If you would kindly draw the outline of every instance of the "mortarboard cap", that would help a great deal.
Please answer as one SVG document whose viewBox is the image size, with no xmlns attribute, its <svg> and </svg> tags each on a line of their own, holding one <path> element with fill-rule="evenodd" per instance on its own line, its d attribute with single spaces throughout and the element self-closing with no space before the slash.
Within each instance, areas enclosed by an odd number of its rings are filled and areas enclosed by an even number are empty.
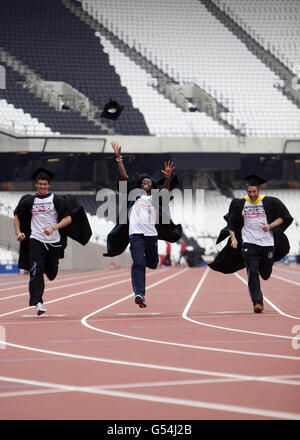
<svg viewBox="0 0 300 440">
<path fill-rule="evenodd" d="M 263 178 L 254 174 L 252 174 L 247 176 L 244 179 L 248 185 L 253 186 L 259 186 L 267 182 L 268 181 Z"/>
<path fill-rule="evenodd" d="M 114 120 L 117 120 L 123 110 L 124 106 L 120 105 L 118 102 L 110 100 L 104 107 L 104 108 L 100 116 L 103 118 Z"/>
<path fill-rule="evenodd" d="M 50 181 L 54 176 L 55 174 L 52 172 L 44 168 L 40 167 L 32 174 L 31 179 L 35 181 L 37 181 L 37 179 L 46 179 Z"/>
</svg>

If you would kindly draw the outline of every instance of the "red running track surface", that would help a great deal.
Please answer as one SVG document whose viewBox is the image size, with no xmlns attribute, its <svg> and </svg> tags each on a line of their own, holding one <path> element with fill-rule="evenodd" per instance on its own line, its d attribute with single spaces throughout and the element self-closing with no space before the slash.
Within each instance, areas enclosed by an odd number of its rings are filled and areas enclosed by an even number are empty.
<svg viewBox="0 0 300 440">
<path fill-rule="evenodd" d="M 294 420 L 300 418 L 300 338 L 300 293 L 300 271 L 298 266 L 274 265 L 273 276 L 267 281 L 261 281 L 265 300 L 265 313 L 254 315 L 247 289 L 245 270 L 231 275 L 216 273 L 207 268 L 171 268 L 148 271 L 146 300 L 148 307 L 141 310 L 134 302 L 129 269 L 88 272 L 61 272 L 55 281 L 47 282 L 44 297 L 47 313 L 37 318 L 34 308 L 28 308 L 28 276 L 22 275 L 0 278 L 0 420 L 76 420 L 235 420 L 240 419 L 263 420 Z"/>
</svg>

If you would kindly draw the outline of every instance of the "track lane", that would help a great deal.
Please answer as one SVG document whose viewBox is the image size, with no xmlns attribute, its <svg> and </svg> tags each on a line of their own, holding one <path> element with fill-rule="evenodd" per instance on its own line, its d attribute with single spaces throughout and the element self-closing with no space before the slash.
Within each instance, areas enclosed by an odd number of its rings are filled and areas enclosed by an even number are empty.
<svg viewBox="0 0 300 440">
<path fill-rule="evenodd" d="M 203 367 L 208 366 L 207 370 L 201 368 L 202 374 L 214 374 L 216 365 L 223 365 L 220 373 L 227 375 L 234 369 L 233 376 L 237 375 L 239 369 L 244 372 L 251 367 L 251 361 L 238 361 L 239 366 L 231 364 L 237 362 L 237 360 L 232 361 L 229 354 L 225 358 L 218 353 L 217 357 L 207 356 L 207 353 L 195 354 L 191 354 L 190 350 L 186 347 L 183 348 L 173 347 L 166 349 L 166 347 L 151 349 L 149 344 L 130 341 L 125 342 L 123 338 L 119 338 L 115 336 L 109 335 L 99 338 L 94 336 L 90 329 L 83 329 L 76 321 L 77 317 L 82 318 L 83 313 L 92 310 L 97 310 L 94 306 L 96 301 L 99 306 L 100 298 L 104 307 L 113 302 L 111 300 L 113 296 L 117 300 L 123 298 L 126 288 L 129 296 L 131 289 L 130 282 L 122 284 L 123 290 L 109 288 L 110 292 L 105 292 L 99 296 L 95 292 L 85 295 L 74 297 L 70 303 L 69 318 L 63 317 L 60 319 L 54 317 L 46 318 L 55 321 L 55 328 L 53 328 L 53 322 L 42 319 L 37 319 L 34 323 L 36 329 L 38 322 L 38 329 L 41 334 L 33 338 L 30 327 L 32 326 L 25 324 L 29 329 L 25 336 L 15 335 L 20 341 L 24 336 L 24 341 L 29 340 L 42 345 L 55 346 L 62 353 L 61 347 L 68 348 L 68 352 L 75 353 L 80 351 L 84 353 L 83 357 L 89 352 L 106 355 L 111 354 L 118 354 L 118 358 L 123 362 L 122 358 L 127 359 L 129 363 L 142 358 L 144 364 L 149 357 L 153 361 L 154 358 L 159 359 L 160 368 L 164 366 L 163 362 L 168 361 L 164 365 L 174 368 L 188 369 L 187 366 L 195 365 Z M 157 287 L 153 292 L 149 292 L 149 306 L 146 312 L 135 308 L 129 298 L 116 304 L 110 312 L 108 308 L 101 314 L 89 318 L 89 322 L 98 325 L 113 326 L 114 330 L 124 329 L 133 331 L 139 334 L 142 332 L 153 335 L 154 328 L 169 339 L 175 337 L 175 340 L 180 340 L 180 338 L 192 340 L 196 336 L 195 331 L 195 326 L 189 323 L 182 323 L 181 314 L 183 309 L 182 307 L 187 296 L 185 290 L 190 296 L 193 291 L 199 279 L 200 271 L 189 272 L 188 276 L 176 277 L 176 282 L 168 285 L 161 289 Z M 129 398 L 131 402 L 138 400 L 139 407 L 143 401 L 142 408 L 147 410 L 147 415 L 153 415 L 166 414 L 165 420 L 169 418 L 170 410 L 169 405 L 177 407 L 174 403 L 170 403 L 159 401 L 161 399 L 194 400 L 206 404 L 203 408 L 191 406 L 181 403 L 178 410 L 178 418 L 182 419 L 182 414 L 186 414 L 187 419 L 191 415 L 196 418 L 202 417 L 211 418 L 238 418 L 240 413 L 237 411 L 229 411 L 228 408 L 223 411 L 215 409 L 217 405 L 230 405 L 234 406 L 235 400 L 241 397 L 241 393 L 243 388 L 237 387 L 241 392 L 236 391 L 236 395 L 230 404 L 224 397 L 231 393 L 234 388 L 230 387 L 230 383 L 217 382 L 215 387 L 212 383 L 202 383 L 196 386 L 186 384 L 185 387 L 178 385 L 169 385 L 167 395 L 161 392 L 161 387 L 155 387 L 154 384 L 149 395 L 149 387 L 144 390 L 141 385 L 140 392 L 135 394 L 142 394 L 150 397 L 151 401 L 143 400 L 143 396 L 136 398 L 128 397 L 121 399 L 122 403 L 115 398 L 111 397 L 104 398 L 115 402 L 115 407 L 120 415 L 122 413 L 135 418 L 132 414 L 139 414 L 141 419 L 145 417 L 145 413 L 140 410 L 134 410 L 133 406 L 129 410 L 125 400 Z M 109 384 L 109 378 L 116 377 L 125 379 L 118 381 L 126 385 L 130 378 L 136 377 L 135 369 L 133 365 L 123 365 L 109 364 L 109 368 L 104 368 L 102 363 L 99 371 L 99 362 L 86 359 L 66 359 L 59 355 L 60 360 L 55 359 L 55 351 L 50 355 L 45 353 L 40 361 L 36 360 L 31 361 L 32 353 L 29 353 L 26 370 L 30 381 L 30 375 L 32 375 L 32 364 L 38 364 L 33 371 L 45 381 L 49 380 L 49 375 L 53 378 L 53 383 L 57 383 L 58 377 L 67 383 L 66 378 L 66 372 L 70 370 L 70 360 L 73 366 L 72 374 L 74 374 L 75 386 L 84 385 L 84 382 L 95 384 L 99 383 L 99 372 L 102 379 L 106 380 L 104 386 Z M 170 380 L 170 371 L 174 380 L 190 380 L 190 377 L 182 377 L 182 375 L 189 374 L 195 374 L 168 370 L 153 370 L 151 367 L 151 378 L 165 381 Z M 297 373 L 293 369 L 293 365 L 296 361 L 283 360 L 278 361 L 276 368 L 269 360 L 268 368 L 275 374 L 283 374 L 283 370 L 286 375 L 292 375 Z M 297 391 L 291 391 L 291 387 L 298 386 L 292 384 L 291 379 L 287 379 L 288 384 L 273 383 L 268 385 L 274 390 L 281 386 L 288 391 L 282 394 L 284 401 L 293 406 L 293 399 L 292 394 L 297 396 Z M 19 371 L 20 365 L 26 364 L 26 361 L 20 361 L 19 366 L 17 365 L 20 358 L 20 350 L 24 358 L 25 349 L 8 347 L 6 352 L 15 355 L 15 365 L 11 361 L 10 368 L 10 372 Z M 237 343 L 236 336 L 230 340 L 227 334 L 222 341 L 213 329 L 213 333 L 205 333 L 201 332 L 201 337 L 207 342 L 209 338 L 213 337 L 218 340 L 223 344 L 233 345 Z M 213 315 L 216 311 L 212 309 L 208 310 L 199 309 L 192 311 L 192 317 L 201 314 L 201 320 L 204 312 L 206 319 L 210 319 L 219 320 L 219 314 Z M 260 418 L 271 417 L 261 412 L 251 415 L 251 408 L 265 409 L 256 405 L 247 406 L 247 402 L 243 402 L 246 408 L 250 408 L 248 412 L 245 413 L 247 418 Z M 143 368 L 138 367 L 138 376 L 141 383 L 149 381 L 149 368 Z M 61 404 L 65 396 L 63 392 L 60 398 L 57 392 L 52 395 L 47 396 L 47 400 L 49 399 L 49 405 L 57 399 Z M 204 392 L 205 396 L 214 396 L 214 401 L 199 399 L 192 399 L 204 390 L 204 385 L 208 390 Z M 273 403 L 273 407 L 265 407 L 272 411 L 282 411 L 288 413 L 285 409 L 283 404 L 281 408 L 276 407 L 277 404 Z M 82 377 L 82 367 L 88 362 L 89 377 Z M 239 305 L 240 309 L 247 319 L 253 315 L 247 315 L 247 309 L 245 303 Z M 263 364 L 259 362 L 254 376 L 250 375 L 249 377 L 258 377 L 257 374 L 264 369 Z M 14 399 L 27 401 L 33 398 L 33 396 L 16 397 L 9 398 Z M 57 302 L 51 305 L 53 308 L 52 312 L 58 312 L 61 305 Z M 41 363 L 51 366 L 51 371 L 41 371 Z M 155 276 L 149 282 L 159 281 L 161 274 L 155 271 Z M 8 321 L 20 319 L 19 315 L 14 317 L 11 315 L 5 318 Z M 39 397 L 35 395 L 34 399 L 36 403 L 47 395 Z M 236 321 L 236 313 L 231 313 L 231 320 Z M 76 405 L 73 409 L 73 414 L 78 413 L 79 409 Z M 215 305 L 221 299 L 214 295 Z M 240 339 L 245 344 L 249 344 L 248 339 Z M 98 396 L 98 404 L 105 401 Z M 250 383 L 249 392 L 253 387 L 253 383 L 251 379 Z M 90 402 L 90 397 L 84 397 L 86 402 Z M 40 356 L 41 352 L 36 352 L 34 356 Z M 176 419 L 176 410 L 172 410 L 172 415 L 174 411 L 174 416 Z M 265 399 L 261 399 L 261 403 L 267 403 Z M 214 409 L 209 409 L 209 405 L 214 405 Z M 63 303 L 65 307 L 69 300 Z M 1 318 L 0 325 L 5 319 Z M 61 336 L 65 336 L 64 343 Z M 204 380 L 210 380 L 204 376 Z M 102 417 L 107 420 L 110 417 Z M 184 395 L 184 399 L 182 399 L 182 392 Z M 52 340 L 49 338 L 50 332 Z M 152 392 L 155 391 L 154 398 Z M 93 414 L 97 413 L 92 410 Z M 48 359 L 51 355 L 52 359 Z M 254 379 L 254 383 L 258 381 Z M 264 385 L 260 387 L 263 389 Z M 259 395 L 264 394 L 260 392 Z"/>
</svg>

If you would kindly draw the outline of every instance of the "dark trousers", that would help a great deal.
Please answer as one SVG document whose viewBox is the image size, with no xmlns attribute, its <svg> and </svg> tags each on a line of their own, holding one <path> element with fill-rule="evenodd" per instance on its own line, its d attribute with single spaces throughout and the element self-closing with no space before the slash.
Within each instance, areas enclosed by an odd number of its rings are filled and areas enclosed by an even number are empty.
<svg viewBox="0 0 300 440">
<path fill-rule="evenodd" d="M 139 294 L 141 295 L 145 295 L 145 279 L 146 267 L 153 269 L 157 267 L 159 261 L 157 241 L 157 236 L 145 236 L 142 234 L 130 234 L 130 249 L 133 262 L 131 268 L 131 272 L 132 284 L 135 295 Z"/>
<path fill-rule="evenodd" d="M 258 302 L 258 303 L 263 304 L 263 295 L 261 290 L 260 283 L 259 274 L 265 281 L 271 276 L 274 256 L 274 246 L 265 246 L 267 247 L 247 243 L 243 243 L 242 249 L 242 253 L 245 264 L 247 269 L 248 277 L 248 286 L 250 297 L 254 305 Z"/>
<path fill-rule="evenodd" d="M 58 272 L 59 258 L 61 246 L 59 242 L 57 243 L 46 244 L 35 239 L 31 238 L 29 244 L 30 273 L 29 290 L 30 297 L 29 302 L 29 306 L 34 306 L 39 302 L 44 303 L 42 298 L 45 286 L 44 279 L 44 273 L 46 274 L 49 280 L 54 280 Z"/>
</svg>

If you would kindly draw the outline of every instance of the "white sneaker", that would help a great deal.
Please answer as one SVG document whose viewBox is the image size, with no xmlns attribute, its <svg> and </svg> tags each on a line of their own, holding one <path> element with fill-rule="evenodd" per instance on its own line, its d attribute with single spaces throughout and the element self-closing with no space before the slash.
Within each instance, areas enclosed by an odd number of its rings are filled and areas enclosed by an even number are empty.
<svg viewBox="0 0 300 440">
<path fill-rule="evenodd" d="M 39 303 L 37 303 L 36 307 L 37 311 L 37 315 L 39 316 L 44 313 L 46 312 L 46 310 L 44 306 L 40 301 Z"/>
</svg>

